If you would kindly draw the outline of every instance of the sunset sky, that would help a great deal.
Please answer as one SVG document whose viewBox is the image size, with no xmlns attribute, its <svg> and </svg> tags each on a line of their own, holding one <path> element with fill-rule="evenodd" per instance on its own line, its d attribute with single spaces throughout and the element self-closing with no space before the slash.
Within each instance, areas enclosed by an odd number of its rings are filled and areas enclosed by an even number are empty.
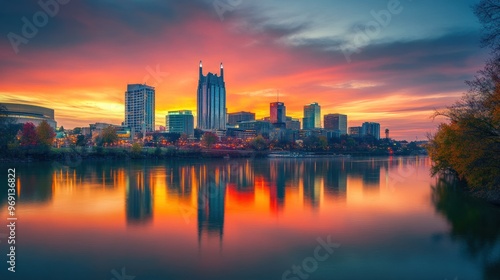
<svg viewBox="0 0 500 280">
<path fill-rule="evenodd" d="M 269 115 L 269 103 L 275 101 L 277 90 L 287 109 L 287 115 L 302 119 L 304 105 L 317 101 L 321 106 L 322 114 L 335 113 L 348 114 L 348 126 L 357 126 L 366 121 L 380 122 L 382 129 L 389 128 L 394 139 L 423 140 L 427 132 L 433 132 L 440 121 L 430 119 L 434 110 L 451 104 L 468 89 L 464 82 L 480 70 L 488 54 L 479 44 L 480 26 L 470 7 L 478 1 L 384 0 L 363 1 L 317 0 L 313 1 L 295 0 L 127 0 L 123 1 L 101 0 L 78 1 L 74 0 L 59 0 L 58 8 L 43 21 L 44 10 L 37 1 L 0 1 L 0 16 L 0 102 L 30 103 L 55 109 L 56 121 L 67 129 L 97 122 L 122 123 L 124 116 L 124 93 L 128 83 L 146 83 L 156 87 L 156 126 L 165 125 L 165 115 L 170 110 L 186 109 L 196 111 L 196 93 L 199 61 L 203 60 L 204 72 L 219 72 L 219 62 L 224 62 L 228 112 L 251 111 L 261 118 Z M 34 16 L 40 27 L 31 34 L 23 35 L 24 17 L 32 24 Z M 348 58 L 344 55 L 355 48 L 359 51 Z M 11 41 L 22 36 L 16 47 Z"/>
</svg>

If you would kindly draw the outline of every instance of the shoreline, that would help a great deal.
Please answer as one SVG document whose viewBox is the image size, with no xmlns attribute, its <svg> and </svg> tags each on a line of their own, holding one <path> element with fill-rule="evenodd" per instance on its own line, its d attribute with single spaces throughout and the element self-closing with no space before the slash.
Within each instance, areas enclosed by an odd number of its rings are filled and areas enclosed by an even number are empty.
<svg viewBox="0 0 500 280">
<path fill-rule="evenodd" d="M 246 158 L 321 158 L 374 157 L 405 156 L 428 156 L 423 154 L 394 154 L 375 152 L 350 152 L 338 153 L 323 151 L 272 151 L 266 150 L 262 151 L 250 150 L 203 149 L 161 148 L 149 148 L 143 149 L 139 152 L 135 152 L 130 149 L 114 147 L 93 147 L 92 149 L 79 147 L 77 148 L 53 148 L 49 150 L 24 149 L 12 150 L 8 151 L 0 156 L 0 163 L 19 163 L 42 162 L 68 160 L 72 160 L 77 159 L 83 161 L 122 160 L 165 159 L 188 158 L 218 158 L 223 159 Z"/>
</svg>

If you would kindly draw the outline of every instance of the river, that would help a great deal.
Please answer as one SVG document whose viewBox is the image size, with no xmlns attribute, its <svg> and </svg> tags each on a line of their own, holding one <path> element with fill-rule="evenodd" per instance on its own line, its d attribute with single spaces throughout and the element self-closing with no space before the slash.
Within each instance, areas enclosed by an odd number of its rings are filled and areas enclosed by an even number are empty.
<svg viewBox="0 0 500 280">
<path fill-rule="evenodd" d="M 219 280 L 282 279 L 500 279 L 500 210 L 483 202 L 463 197 L 447 180 L 430 177 L 430 159 L 426 157 L 392 157 L 388 158 L 301 158 L 218 160 L 179 159 L 163 161 L 85 162 L 67 166 L 62 162 L 1 165 L 3 186 L 0 196 L 0 226 L 1 279 L 52 279 L 91 280 L 215 279 Z M 8 233 L 7 168 L 16 169 L 16 273 L 8 272 Z"/>
</svg>

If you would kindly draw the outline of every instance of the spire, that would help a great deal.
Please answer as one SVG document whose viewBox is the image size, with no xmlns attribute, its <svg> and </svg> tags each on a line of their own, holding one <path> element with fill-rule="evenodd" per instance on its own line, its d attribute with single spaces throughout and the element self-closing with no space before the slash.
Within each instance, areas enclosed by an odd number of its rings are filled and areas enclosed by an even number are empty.
<svg viewBox="0 0 500 280">
<path fill-rule="evenodd" d="M 222 61 L 220 64 L 220 74 L 223 79 L 224 76 L 224 69 Z"/>
<path fill-rule="evenodd" d="M 199 77 L 201 78 L 203 76 L 202 69 L 203 65 L 202 67 L 202 62 L 200 59 L 199 70 Z"/>
</svg>

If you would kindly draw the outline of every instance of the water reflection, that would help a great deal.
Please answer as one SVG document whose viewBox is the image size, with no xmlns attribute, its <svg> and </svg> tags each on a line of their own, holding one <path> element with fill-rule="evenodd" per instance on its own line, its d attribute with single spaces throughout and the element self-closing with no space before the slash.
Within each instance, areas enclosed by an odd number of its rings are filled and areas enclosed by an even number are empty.
<svg viewBox="0 0 500 280">
<path fill-rule="evenodd" d="M 365 274 L 374 279 L 452 279 L 480 279 L 498 279 L 500 258 L 500 223 L 498 210 L 464 198 L 453 192 L 440 180 L 431 193 L 428 158 L 411 158 L 329 159 L 195 160 L 84 163 L 75 168 L 57 168 L 41 165 L 19 167 L 20 215 L 23 225 L 19 240 L 23 240 L 24 265 L 32 267 L 47 267 L 51 262 L 64 263 L 58 277 L 49 278 L 46 273 L 42 279 L 66 279 L 70 271 L 89 271 L 89 279 L 106 279 L 111 269 L 125 266 L 142 279 L 279 279 L 285 270 L 311 256 L 318 236 L 331 236 L 343 246 L 321 265 L 310 279 L 366 279 Z M 25 279 L 35 279 L 42 270 L 24 271 Z M 427 238 L 448 229 L 450 238 Z M 49 259 L 39 252 L 52 252 Z M 459 254 L 461 245 L 468 254 Z M 5 191 L 0 194 L 5 204 Z M 0 218 L 5 219 L 4 209 Z"/>
<path fill-rule="evenodd" d="M 126 215 L 128 224 L 144 224 L 150 222 L 153 217 L 153 181 L 148 167 L 138 170 L 132 170 L 126 173 Z"/>
<path fill-rule="evenodd" d="M 345 162 L 334 162 L 335 166 L 334 165 L 332 169 L 330 166 L 327 166 L 327 170 L 325 181 L 325 194 L 334 198 L 340 201 L 346 201 L 347 195 L 347 173 L 345 167 Z"/>
<path fill-rule="evenodd" d="M 229 173 L 226 166 L 210 165 L 206 165 L 199 169 L 199 179 L 197 203 L 198 203 L 198 236 L 200 240 L 202 236 L 205 232 L 209 236 L 215 236 L 222 240 L 224 228 L 225 202 L 226 189 L 229 177 Z"/>
<path fill-rule="evenodd" d="M 450 238 L 454 241 L 463 244 L 469 257 L 480 262 L 483 267 L 483 279 L 500 279 L 500 209 L 470 198 L 465 197 L 457 188 L 456 182 L 452 179 L 443 177 L 438 179 L 438 181 L 433 188 L 432 198 L 436 211 L 445 217 L 451 226 L 449 234 Z"/>
<path fill-rule="evenodd" d="M 35 169 L 28 172 L 22 172 L 18 175 L 17 186 L 19 194 L 19 203 L 46 203 L 52 201 L 53 191 L 53 183 L 55 179 L 50 169 Z"/>
</svg>

